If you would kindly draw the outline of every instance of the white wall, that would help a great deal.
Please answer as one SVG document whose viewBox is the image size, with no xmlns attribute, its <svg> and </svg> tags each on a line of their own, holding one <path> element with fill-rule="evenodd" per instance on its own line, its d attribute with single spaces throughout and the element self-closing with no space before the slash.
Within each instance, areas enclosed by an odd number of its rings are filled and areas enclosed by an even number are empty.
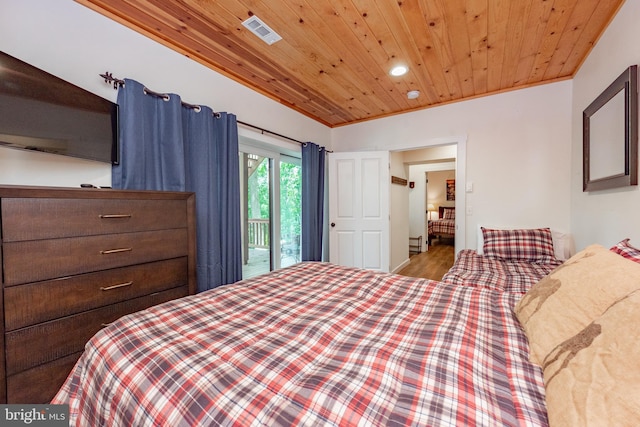
<svg viewBox="0 0 640 427">
<path fill-rule="evenodd" d="M 409 203 L 408 207 L 409 211 L 409 236 L 414 237 L 422 236 L 422 244 L 421 251 L 427 250 L 427 219 L 426 188 L 425 169 L 426 165 L 414 165 L 409 167 L 409 181 L 414 182 L 414 188 L 409 189 Z"/>
<path fill-rule="evenodd" d="M 640 16 L 640 0 L 627 0 L 578 72 L 573 81 L 574 88 L 572 102 L 572 131 L 571 218 L 571 230 L 575 237 L 576 249 L 579 250 L 592 243 L 598 243 L 608 247 L 627 237 L 634 246 L 640 246 L 640 229 L 638 222 L 640 207 L 640 190 L 637 186 L 617 189 L 588 192 L 582 192 L 582 112 L 592 101 L 630 65 L 640 64 L 640 26 L 637 21 Z"/>
<path fill-rule="evenodd" d="M 564 81 L 447 105 L 396 116 L 333 129 L 333 145 L 335 150 L 345 151 L 358 150 L 404 149 L 420 147 L 466 134 L 466 182 L 473 183 L 473 192 L 465 193 L 465 183 L 457 183 L 457 205 L 465 197 L 467 216 L 455 216 L 466 221 L 466 247 L 475 248 L 477 224 L 532 227 L 547 226 L 567 233 L 570 229 L 571 145 L 571 81 Z"/>
<path fill-rule="evenodd" d="M 432 203 L 436 209 L 439 215 L 439 207 L 455 207 L 455 200 L 447 200 L 447 180 L 451 179 L 455 179 L 455 170 L 449 169 L 447 170 L 430 172 L 427 177 L 429 181 L 428 186 L 428 203 Z"/>
<path fill-rule="evenodd" d="M 109 71 L 119 78 L 133 78 L 155 91 L 179 93 L 185 102 L 208 105 L 217 111 L 226 111 L 236 114 L 239 120 L 303 141 L 312 141 L 331 149 L 330 129 L 167 48 L 70 0 L 0 0 L 0 50 L 110 100 L 115 101 L 117 93 L 97 75 Z M 77 186 L 81 183 L 91 183 L 97 185 L 110 185 L 110 165 L 39 153 L 32 153 L 0 148 L 0 184 L 19 184 L 65 186 Z"/>
<path fill-rule="evenodd" d="M 390 184 L 390 191 L 390 262 L 389 271 L 398 271 L 409 262 L 409 249 L 408 245 L 409 227 L 409 216 L 408 212 L 409 200 L 409 192 L 408 185 Z M 409 180 L 408 168 L 404 165 L 402 153 L 390 153 L 390 175 Z"/>
</svg>

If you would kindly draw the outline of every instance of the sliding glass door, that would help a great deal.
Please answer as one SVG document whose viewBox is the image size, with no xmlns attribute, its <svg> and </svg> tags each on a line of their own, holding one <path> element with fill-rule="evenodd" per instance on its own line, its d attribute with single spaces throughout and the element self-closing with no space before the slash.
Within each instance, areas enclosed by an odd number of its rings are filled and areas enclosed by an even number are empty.
<svg viewBox="0 0 640 427">
<path fill-rule="evenodd" d="M 280 255 L 281 267 L 285 267 L 300 262 L 301 253 L 301 160 L 285 156 L 281 156 L 280 161 L 280 178 L 279 182 L 280 200 L 280 247 L 281 251 Z"/>
<path fill-rule="evenodd" d="M 300 160 L 267 150 L 242 146 L 240 154 L 241 191 L 243 234 L 243 278 L 253 277 L 300 261 L 300 238 L 301 218 L 300 209 L 301 183 Z"/>
<path fill-rule="evenodd" d="M 272 227 L 271 223 L 272 197 L 271 168 L 272 160 L 268 157 L 251 152 L 240 152 L 241 191 L 241 207 L 243 228 L 242 232 L 243 254 L 243 278 L 249 278 L 270 271 L 273 267 L 271 263 L 272 239 Z"/>
</svg>

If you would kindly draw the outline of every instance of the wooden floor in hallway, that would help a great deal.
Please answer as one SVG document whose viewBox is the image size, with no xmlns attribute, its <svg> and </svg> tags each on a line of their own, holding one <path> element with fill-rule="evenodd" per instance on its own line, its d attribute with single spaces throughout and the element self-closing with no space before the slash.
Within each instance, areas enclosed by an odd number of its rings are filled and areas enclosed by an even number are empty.
<svg viewBox="0 0 640 427">
<path fill-rule="evenodd" d="M 411 256 L 409 265 L 408 265 L 398 272 L 398 274 L 413 277 L 425 278 L 433 280 L 440 281 L 445 273 L 450 269 L 454 262 L 455 250 L 453 244 L 446 244 L 435 242 L 435 244 L 429 247 L 428 251 L 417 254 Z"/>
</svg>

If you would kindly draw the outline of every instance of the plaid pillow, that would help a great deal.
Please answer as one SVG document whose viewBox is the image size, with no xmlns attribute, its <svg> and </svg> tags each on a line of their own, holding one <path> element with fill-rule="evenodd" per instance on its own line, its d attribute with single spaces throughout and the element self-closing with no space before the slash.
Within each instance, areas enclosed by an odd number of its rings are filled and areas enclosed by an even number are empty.
<svg viewBox="0 0 640 427">
<path fill-rule="evenodd" d="M 483 242 L 483 252 L 485 256 L 506 260 L 516 260 L 534 262 L 547 262 L 555 260 L 553 242 L 550 228 L 530 229 L 519 229 L 507 230 L 487 229 L 482 226 Z"/>
<path fill-rule="evenodd" d="M 611 251 L 620 255 L 635 262 L 640 263 L 640 249 L 633 247 L 629 242 L 630 238 L 626 238 L 609 249 L 612 250 Z"/>
<path fill-rule="evenodd" d="M 455 218 L 455 209 L 449 209 L 445 208 L 443 214 L 443 219 L 454 220 Z"/>
</svg>

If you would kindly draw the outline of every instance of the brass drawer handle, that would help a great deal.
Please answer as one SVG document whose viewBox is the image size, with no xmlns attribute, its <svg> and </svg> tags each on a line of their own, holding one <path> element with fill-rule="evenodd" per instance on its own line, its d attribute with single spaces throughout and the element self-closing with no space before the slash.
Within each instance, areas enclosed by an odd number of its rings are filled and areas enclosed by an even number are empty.
<svg viewBox="0 0 640 427">
<path fill-rule="evenodd" d="M 98 216 L 103 219 L 111 219 L 126 218 L 130 218 L 133 216 L 130 214 L 102 214 Z"/>
<path fill-rule="evenodd" d="M 100 287 L 101 292 L 102 291 L 106 291 L 120 288 L 130 286 L 133 284 L 133 281 L 128 281 L 130 282 L 127 282 L 115 285 L 104 287 Z"/>
<path fill-rule="evenodd" d="M 104 250 L 100 251 L 100 254 L 111 254 L 125 252 L 132 251 L 132 247 L 128 247 L 130 248 L 123 248 L 108 250 Z"/>
</svg>

